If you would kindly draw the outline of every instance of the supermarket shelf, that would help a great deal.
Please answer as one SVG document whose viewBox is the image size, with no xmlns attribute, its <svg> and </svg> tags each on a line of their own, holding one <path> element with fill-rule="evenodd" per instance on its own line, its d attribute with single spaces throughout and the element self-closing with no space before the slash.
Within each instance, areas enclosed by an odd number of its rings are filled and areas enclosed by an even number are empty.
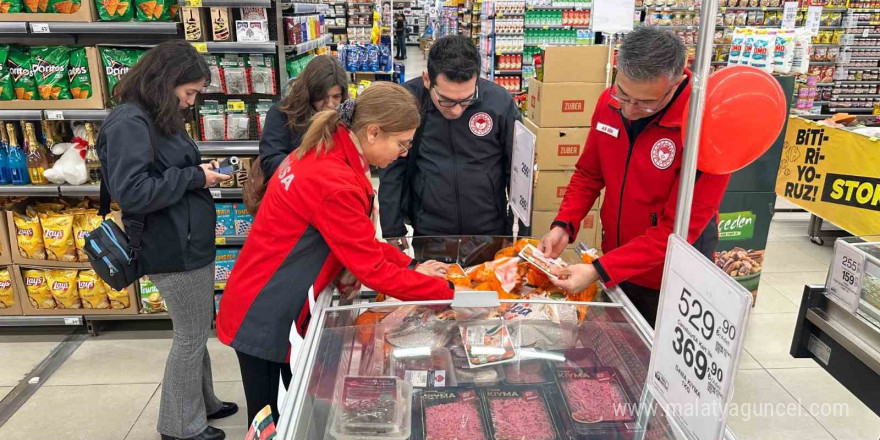
<svg viewBox="0 0 880 440">
<path fill-rule="evenodd" d="M 251 53 L 276 54 L 276 42 L 256 43 L 226 42 L 210 42 L 205 43 L 208 53 Z"/>
<path fill-rule="evenodd" d="M 58 185 L 58 190 L 62 196 L 86 197 L 87 196 L 98 196 L 100 193 L 100 185 Z"/>
<path fill-rule="evenodd" d="M 565 30 L 580 29 L 590 29 L 590 26 L 570 25 L 527 25 L 524 29 L 561 29 Z"/>
<path fill-rule="evenodd" d="M 638 11 L 642 11 L 646 10 L 653 11 L 695 11 L 700 8 L 694 7 L 677 7 L 655 6 L 644 6 L 642 7 L 636 7 L 635 10 Z M 736 9 L 742 9 L 741 7 Z M 723 7 L 719 9 L 724 9 Z M 759 7 L 755 9 L 760 9 Z"/>
<path fill-rule="evenodd" d="M 33 121 L 42 119 L 42 110 L 0 110 L 0 120 L 26 120 Z"/>
<path fill-rule="evenodd" d="M 272 6 L 272 0 L 201 0 L 202 7 L 263 7 L 268 8 Z M 184 1 L 179 1 L 180 6 L 186 6 Z"/>
<path fill-rule="evenodd" d="M 829 107 L 829 111 L 834 112 L 866 112 L 871 113 L 873 112 L 873 108 L 862 108 L 864 107 L 856 108 L 845 108 Z"/>
<path fill-rule="evenodd" d="M 374 13 L 372 12 L 360 12 L 348 11 L 348 15 L 351 16 L 372 15 Z"/>
<path fill-rule="evenodd" d="M 96 22 L 90 23 L 56 22 L 39 23 L 31 22 L 29 26 L 31 33 L 36 34 L 149 34 L 153 35 L 157 34 L 174 35 L 179 33 L 181 23 L 171 22 L 156 22 L 150 23 L 128 22 Z"/>
<path fill-rule="evenodd" d="M 289 53 L 302 54 L 314 50 L 327 44 L 332 40 L 332 35 L 325 35 L 319 38 L 302 43 L 294 45 L 285 45 L 285 51 Z"/>
<path fill-rule="evenodd" d="M 719 10 L 721 12 L 725 12 L 726 10 L 745 11 L 783 11 L 783 7 L 738 7 L 729 6 L 725 7 L 720 7 Z M 827 12 L 827 10 L 823 9 L 823 12 Z"/>
<path fill-rule="evenodd" d="M 495 33 L 494 36 L 505 37 L 520 37 L 524 35 L 521 33 Z"/>
<path fill-rule="evenodd" d="M 27 33 L 28 27 L 26 22 L 0 22 L 0 34 L 18 34 Z"/>
<path fill-rule="evenodd" d="M 880 61 L 880 57 L 851 57 L 849 61 L 851 62 L 856 61 Z"/>
<path fill-rule="evenodd" d="M 346 26 L 327 26 L 327 29 L 330 30 L 345 30 L 346 28 Z"/>
<path fill-rule="evenodd" d="M 85 321 L 130 321 L 153 320 L 171 320 L 170 315 L 166 312 L 162 312 L 160 313 L 145 313 L 122 315 L 85 315 Z"/>
<path fill-rule="evenodd" d="M 880 85 L 880 81 L 858 81 L 843 80 L 839 81 L 834 81 L 835 84 L 840 84 L 845 85 L 849 84 L 864 85 Z"/>
<path fill-rule="evenodd" d="M 200 151 L 204 154 L 230 155 L 259 154 L 259 141 L 255 140 L 253 141 L 208 141 L 196 142 Z"/>
<path fill-rule="evenodd" d="M 46 196 L 55 197 L 59 195 L 58 185 L 0 185 L 0 196 L 13 196 L 17 195 L 24 196 Z"/>
<path fill-rule="evenodd" d="M 522 70 L 496 70 L 493 72 L 497 75 L 517 75 L 522 74 Z"/>
<path fill-rule="evenodd" d="M 211 188 L 210 191 L 211 194 L 214 199 L 242 199 L 243 190 L 240 188 Z"/>
<path fill-rule="evenodd" d="M 73 315 L 68 316 L 60 315 L 51 315 L 49 316 L 0 316 L 0 326 L 80 326 L 84 324 L 83 315 Z"/>
<path fill-rule="evenodd" d="M 97 121 L 105 120 L 110 115 L 110 110 L 106 109 L 100 109 L 96 110 L 44 110 L 44 116 L 46 120 L 74 120 Z"/>
<path fill-rule="evenodd" d="M 813 101 L 813 105 L 827 105 L 831 104 L 830 101 L 821 101 L 815 100 L 817 101 Z"/>
<path fill-rule="evenodd" d="M 808 63 L 812 66 L 813 65 L 833 65 L 837 64 L 837 61 L 811 61 Z"/>
<path fill-rule="evenodd" d="M 572 6 L 528 6 L 526 9 L 530 11 L 535 10 L 592 10 L 592 4 L 588 5 Z"/>
<path fill-rule="evenodd" d="M 219 236 L 215 238 L 215 244 L 219 246 L 243 246 L 248 236 Z"/>
<path fill-rule="evenodd" d="M 880 94 L 834 94 L 833 97 L 838 98 L 880 98 Z"/>
<path fill-rule="evenodd" d="M 227 283 L 225 282 L 215 282 L 214 285 L 214 290 L 217 291 L 221 291 L 225 290 Z"/>
<path fill-rule="evenodd" d="M 294 13 L 316 13 L 325 11 L 329 10 L 327 6 L 323 4 L 309 3 L 303 3 L 281 2 L 281 9 L 291 10 L 292 9 Z"/>
</svg>

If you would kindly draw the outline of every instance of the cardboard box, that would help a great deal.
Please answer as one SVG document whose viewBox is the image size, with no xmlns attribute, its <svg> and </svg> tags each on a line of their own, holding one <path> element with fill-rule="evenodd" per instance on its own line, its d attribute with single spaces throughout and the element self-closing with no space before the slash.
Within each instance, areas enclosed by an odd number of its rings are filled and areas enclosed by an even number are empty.
<svg viewBox="0 0 880 440">
<path fill-rule="evenodd" d="M 589 247 L 599 247 L 599 243 L 596 241 L 597 231 L 599 228 L 599 212 L 596 210 L 591 210 L 581 222 L 580 229 L 575 241 L 570 245 L 575 246 L 578 242 L 582 242 Z M 540 237 L 545 233 L 550 230 L 552 223 L 557 215 L 557 211 L 534 211 L 532 215 L 532 222 L 531 226 L 534 236 Z"/>
<path fill-rule="evenodd" d="M 9 270 L 10 274 L 10 278 L 11 286 L 13 292 L 14 298 L 15 303 L 8 307 L 4 308 L 0 308 L 0 316 L 18 316 L 22 315 L 22 311 L 21 302 L 17 287 L 15 282 L 14 273 L 14 266 L 8 265 L 9 266 L 0 267 L 0 269 L 5 269 Z"/>
<path fill-rule="evenodd" d="M 536 175 L 537 180 L 534 191 L 533 211 L 558 211 L 560 207 L 570 180 L 574 173 L 571 171 L 539 171 Z M 600 193 L 591 209 L 596 210 L 600 208 L 604 197 L 604 188 Z"/>
<path fill-rule="evenodd" d="M 546 48 L 543 53 L 543 76 L 538 80 L 548 83 L 579 82 L 606 83 L 609 50 L 608 46 L 552 46 Z"/>
<path fill-rule="evenodd" d="M 589 133 L 589 128 L 541 128 L 528 118 L 525 118 L 523 122 L 528 129 L 536 135 L 536 161 L 539 170 L 574 170 L 577 163 L 583 151 L 587 137 Z"/>
<path fill-rule="evenodd" d="M 134 315 L 138 313 L 138 309 L 139 299 L 136 294 L 136 290 L 133 285 L 127 288 L 130 307 L 123 309 L 89 309 L 85 308 L 75 309 L 39 309 L 34 307 L 31 303 L 28 297 L 22 270 L 31 269 L 52 269 L 57 267 L 34 266 L 28 265 L 25 266 L 13 265 L 10 269 L 16 288 L 18 302 L 21 306 L 23 315 L 30 316 L 63 315 Z M 75 267 L 67 267 L 72 269 Z"/>
<path fill-rule="evenodd" d="M 75 13 L 71 14 L 49 13 L 12 13 L 0 14 L 0 22 L 7 22 L 11 21 L 16 22 L 33 22 L 37 23 L 48 22 L 94 22 L 98 21 L 98 17 L 94 1 L 87 0 L 83 0 L 79 10 Z"/>
<path fill-rule="evenodd" d="M 606 88 L 604 83 L 586 83 L 578 82 L 556 83 L 543 83 L 534 79 L 530 79 L 528 97 L 528 117 L 539 127 L 545 128 L 556 127 L 586 127 L 590 125 L 597 101 Z"/>
<path fill-rule="evenodd" d="M 7 233 L 10 245 L 10 250 L 12 262 L 16 264 L 31 265 L 35 265 L 50 268 L 90 269 L 90 265 L 88 262 L 82 263 L 62 262 L 58 261 L 31 259 L 22 257 L 18 250 L 18 234 L 15 225 L 12 211 L 6 211 L 6 215 Z"/>
<path fill-rule="evenodd" d="M 43 109 L 50 110 L 77 109 L 105 109 L 105 97 L 109 98 L 103 65 L 97 48 L 93 47 L 85 47 L 92 87 L 92 96 L 87 99 L 53 100 L 31 100 L 27 101 L 21 100 L 3 101 L 2 105 L 4 109 L 23 110 L 39 110 Z M 66 15 L 64 14 L 23 14 L 26 15 L 38 15 L 42 16 L 55 15 Z M 16 15 L 14 14 L 0 14 L 0 18 L 4 15 Z"/>
<path fill-rule="evenodd" d="M 0 265 L 8 265 L 12 264 L 13 254 L 18 254 L 17 246 L 13 247 L 10 243 L 10 236 L 8 231 L 10 222 L 9 224 L 6 216 L 0 216 Z"/>
</svg>

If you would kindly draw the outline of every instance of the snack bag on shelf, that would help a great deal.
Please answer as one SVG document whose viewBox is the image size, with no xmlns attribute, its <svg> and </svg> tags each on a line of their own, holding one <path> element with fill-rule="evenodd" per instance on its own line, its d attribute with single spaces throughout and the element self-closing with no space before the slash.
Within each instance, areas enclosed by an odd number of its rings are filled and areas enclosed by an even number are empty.
<svg viewBox="0 0 880 440">
<path fill-rule="evenodd" d="M 72 99 L 87 99 L 91 97 L 92 93 L 92 88 L 91 79 L 85 47 L 70 48 L 68 77 L 71 95 Z"/>
<path fill-rule="evenodd" d="M 21 0 L 4 0 L 0 2 L 0 14 L 11 13 L 18 13 L 22 12 Z"/>
<path fill-rule="evenodd" d="M 3 101 L 15 99 L 15 92 L 9 67 L 6 62 L 9 54 L 9 45 L 0 45 L 0 101 Z M 0 7 L 2 7 L 2 3 L 0 3 Z"/>
<path fill-rule="evenodd" d="M 9 49 L 7 60 L 7 64 L 13 83 L 16 99 L 21 100 L 34 100 L 39 98 L 32 68 L 32 63 L 29 49 L 25 47 L 21 47 L 12 45 Z"/>
<path fill-rule="evenodd" d="M 107 80 L 108 88 L 112 97 L 114 88 L 123 75 L 132 67 L 136 64 L 145 51 L 136 49 L 119 49 L 103 47 L 99 47 L 100 52 Z"/>
<path fill-rule="evenodd" d="M 105 289 L 104 285 L 100 280 L 96 273 L 92 270 L 80 270 L 77 279 L 77 289 L 84 308 L 89 309 L 110 309 L 110 301 Z"/>
<path fill-rule="evenodd" d="M 94 0 L 100 21 L 131 21 L 134 17 L 134 11 L 131 5 L 131 0 L 124 1 L 118 0 Z"/>
<path fill-rule="evenodd" d="M 125 309 L 131 306 L 128 289 L 116 290 L 111 287 L 102 280 L 101 283 L 110 300 L 110 307 L 113 309 Z"/>
<path fill-rule="evenodd" d="M 64 46 L 35 46 L 30 49 L 35 80 L 41 100 L 65 100 L 71 98 L 67 73 L 69 66 L 69 49 Z"/>
<path fill-rule="evenodd" d="M 0 309 L 10 308 L 15 305 L 15 295 L 13 291 L 12 282 L 8 268 L 0 269 Z"/>
<path fill-rule="evenodd" d="M 41 13 L 46 11 L 48 4 L 48 0 L 21 0 L 24 7 L 22 12 L 27 13 Z"/>
<path fill-rule="evenodd" d="M 29 301 L 32 306 L 37 309 L 52 309 L 56 308 L 56 303 L 48 287 L 44 270 L 32 269 L 30 270 L 23 270 L 22 273 Z"/>
<path fill-rule="evenodd" d="M 97 210 L 91 209 L 87 210 L 79 210 L 74 215 L 73 231 L 75 242 L 77 257 L 78 261 L 83 262 L 89 261 L 87 253 L 84 251 L 85 243 L 85 235 L 101 226 L 102 218 L 97 214 Z"/>
<path fill-rule="evenodd" d="M 13 212 L 13 218 L 16 230 L 19 253 L 22 258 L 31 259 L 45 260 L 47 256 L 43 240 L 43 233 L 40 221 L 36 213 L 32 208 L 28 208 L 25 214 Z"/>
<path fill-rule="evenodd" d="M 144 22 L 159 21 L 169 21 L 171 17 L 168 7 L 171 2 L 170 0 L 134 0 L 137 6 L 136 21 Z"/>
<path fill-rule="evenodd" d="M 49 0 L 48 7 L 48 13 L 65 14 L 71 14 L 77 12 L 81 6 L 81 0 Z"/>
<path fill-rule="evenodd" d="M 40 213 L 39 215 L 41 226 L 43 230 L 43 239 L 48 259 L 53 261 L 72 262 L 77 262 L 77 254 L 73 231 L 74 215 L 67 213 Z"/>
<path fill-rule="evenodd" d="M 71 309 L 81 309 L 83 306 L 77 288 L 77 270 L 57 269 L 59 270 L 47 270 L 45 273 L 46 280 L 49 290 L 56 302 L 58 308 Z"/>
<path fill-rule="evenodd" d="M 139 280 L 139 284 L 141 295 L 141 312 L 146 314 L 165 312 L 167 311 L 167 306 L 164 299 L 158 289 L 148 276 L 144 276 Z"/>
</svg>

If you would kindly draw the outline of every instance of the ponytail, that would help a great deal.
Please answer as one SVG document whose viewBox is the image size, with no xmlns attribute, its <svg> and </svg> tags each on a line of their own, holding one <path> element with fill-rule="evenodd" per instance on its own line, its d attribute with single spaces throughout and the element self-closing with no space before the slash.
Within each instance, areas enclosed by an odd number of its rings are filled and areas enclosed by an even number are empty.
<svg viewBox="0 0 880 440">
<path fill-rule="evenodd" d="M 301 159 L 314 150 L 319 154 L 329 151 L 333 146 L 333 137 L 341 121 L 339 114 L 336 110 L 326 110 L 315 114 L 312 118 L 308 129 L 301 142 L 300 147 L 295 150 L 295 158 Z"/>
</svg>

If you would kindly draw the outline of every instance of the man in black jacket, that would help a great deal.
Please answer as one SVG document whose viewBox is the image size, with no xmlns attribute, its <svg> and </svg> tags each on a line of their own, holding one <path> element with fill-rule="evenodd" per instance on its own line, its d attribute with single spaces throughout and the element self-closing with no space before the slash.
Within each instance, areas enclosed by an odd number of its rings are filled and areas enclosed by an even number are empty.
<svg viewBox="0 0 880 440">
<path fill-rule="evenodd" d="M 412 224 L 415 236 L 458 235 L 509 235 L 512 227 L 511 218 L 508 214 L 506 190 L 509 185 L 514 123 L 522 118 L 509 92 L 490 81 L 480 78 L 481 60 L 479 50 L 469 38 L 462 36 L 447 36 L 436 41 L 429 52 L 427 71 L 419 78 L 406 82 L 405 87 L 421 102 L 422 122 L 416 133 L 410 153 L 384 170 L 380 176 L 379 201 L 382 232 L 385 238 L 406 236 L 405 222 Z"/>
</svg>

